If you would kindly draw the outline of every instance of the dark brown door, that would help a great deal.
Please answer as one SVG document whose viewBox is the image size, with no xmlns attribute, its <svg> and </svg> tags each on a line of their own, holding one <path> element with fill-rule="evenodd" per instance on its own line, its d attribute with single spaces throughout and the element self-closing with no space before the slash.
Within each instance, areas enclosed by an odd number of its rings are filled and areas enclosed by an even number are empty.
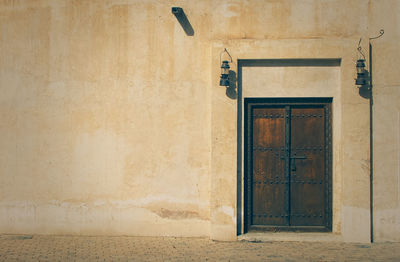
<svg viewBox="0 0 400 262">
<path fill-rule="evenodd" d="M 285 108 L 255 108 L 253 111 L 253 174 L 252 199 L 253 203 L 252 210 L 252 224 L 257 225 L 288 225 L 289 218 L 288 217 L 288 183 L 285 172 L 285 162 L 283 158 L 285 151 L 285 133 L 287 127 L 285 123 Z"/>
<path fill-rule="evenodd" d="M 255 104 L 249 111 L 248 128 L 249 142 L 247 146 L 250 177 L 249 193 L 248 224 L 250 230 L 254 229 L 321 230 L 330 230 L 330 177 L 328 167 L 330 130 L 328 123 L 328 106 L 324 104 L 303 104 L 296 103 L 283 105 Z"/>
</svg>

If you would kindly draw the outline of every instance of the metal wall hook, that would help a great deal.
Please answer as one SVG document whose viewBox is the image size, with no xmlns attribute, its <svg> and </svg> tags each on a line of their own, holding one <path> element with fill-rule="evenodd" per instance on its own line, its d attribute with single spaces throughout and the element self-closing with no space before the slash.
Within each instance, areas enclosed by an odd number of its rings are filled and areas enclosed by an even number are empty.
<svg viewBox="0 0 400 262">
<path fill-rule="evenodd" d="M 230 54 L 225 47 L 224 49 L 220 54 L 220 63 L 221 65 L 222 57 L 223 53 L 227 53 L 230 59 L 230 61 L 228 62 L 232 63 L 233 61 L 233 60 Z"/>
<path fill-rule="evenodd" d="M 382 37 L 384 33 L 384 29 L 382 29 L 379 31 L 379 35 L 375 37 L 369 38 L 369 40 L 373 40 L 381 37 L 381 35 Z"/>
<path fill-rule="evenodd" d="M 360 38 L 357 49 L 358 52 L 360 53 L 364 60 L 366 60 L 364 53 L 363 54 L 361 44 L 362 38 Z M 378 36 L 369 38 L 369 41 L 377 39 L 383 36 L 384 34 L 384 29 L 382 29 L 379 31 L 379 35 Z"/>
<path fill-rule="evenodd" d="M 364 61 L 365 59 L 366 61 L 365 57 L 364 53 L 363 55 L 361 44 L 362 38 L 360 38 L 357 49 L 357 50 L 362 56 Z"/>
</svg>

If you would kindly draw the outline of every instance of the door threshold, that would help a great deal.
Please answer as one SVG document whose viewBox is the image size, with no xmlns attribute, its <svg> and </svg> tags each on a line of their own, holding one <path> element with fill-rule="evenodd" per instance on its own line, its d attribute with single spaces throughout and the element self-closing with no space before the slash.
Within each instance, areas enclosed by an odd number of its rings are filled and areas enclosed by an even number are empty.
<svg viewBox="0 0 400 262">
<path fill-rule="evenodd" d="M 288 241 L 299 242 L 343 242 L 343 239 L 341 235 L 330 232 L 300 232 L 302 233 L 296 232 L 251 232 L 237 236 L 239 241 L 260 242 Z"/>
<path fill-rule="evenodd" d="M 250 225 L 249 228 L 248 233 L 252 233 L 252 232 L 256 233 L 263 232 L 292 232 L 320 232 L 331 232 L 331 230 L 326 226 L 280 226 L 260 225 Z"/>
</svg>

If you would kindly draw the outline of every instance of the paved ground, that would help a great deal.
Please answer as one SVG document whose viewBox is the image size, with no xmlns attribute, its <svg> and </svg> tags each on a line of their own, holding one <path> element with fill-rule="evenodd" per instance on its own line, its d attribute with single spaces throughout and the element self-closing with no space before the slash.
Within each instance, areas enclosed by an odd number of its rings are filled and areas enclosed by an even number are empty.
<svg viewBox="0 0 400 262">
<path fill-rule="evenodd" d="M 208 239 L 199 238 L 133 237 L 99 237 L 65 236 L 28 236 L 0 235 L 0 261 L 400 261 L 400 243 L 350 244 L 339 243 L 281 242 L 273 242 L 261 243 L 241 241 L 233 242 L 215 242 Z"/>
</svg>

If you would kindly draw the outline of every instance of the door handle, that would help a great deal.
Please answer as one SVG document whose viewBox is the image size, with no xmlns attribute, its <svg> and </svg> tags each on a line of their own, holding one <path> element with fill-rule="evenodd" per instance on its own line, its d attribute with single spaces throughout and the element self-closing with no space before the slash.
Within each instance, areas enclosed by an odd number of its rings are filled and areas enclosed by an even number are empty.
<svg viewBox="0 0 400 262">
<path fill-rule="evenodd" d="M 291 161 L 290 163 L 291 167 L 291 171 L 296 171 L 296 167 L 295 160 L 298 159 L 307 159 L 307 157 L 305 156 L 297 156 L 295 153 L 294 155 L 290 157 L 290 161 Z"/>
<path fill-rule="evenodd" d="M 290 161 L 291 171 L 296 171 L 296 167 L 295 162 L 296 159 L 307 159 L 307 157 L 305 156 L 300 156 L 296 155 L 296 153 L 293 154 L 295 155 L 290 156 Z M 287 158 L 284 156 L 279 157 L 283 160 Z"/>
</svg>

